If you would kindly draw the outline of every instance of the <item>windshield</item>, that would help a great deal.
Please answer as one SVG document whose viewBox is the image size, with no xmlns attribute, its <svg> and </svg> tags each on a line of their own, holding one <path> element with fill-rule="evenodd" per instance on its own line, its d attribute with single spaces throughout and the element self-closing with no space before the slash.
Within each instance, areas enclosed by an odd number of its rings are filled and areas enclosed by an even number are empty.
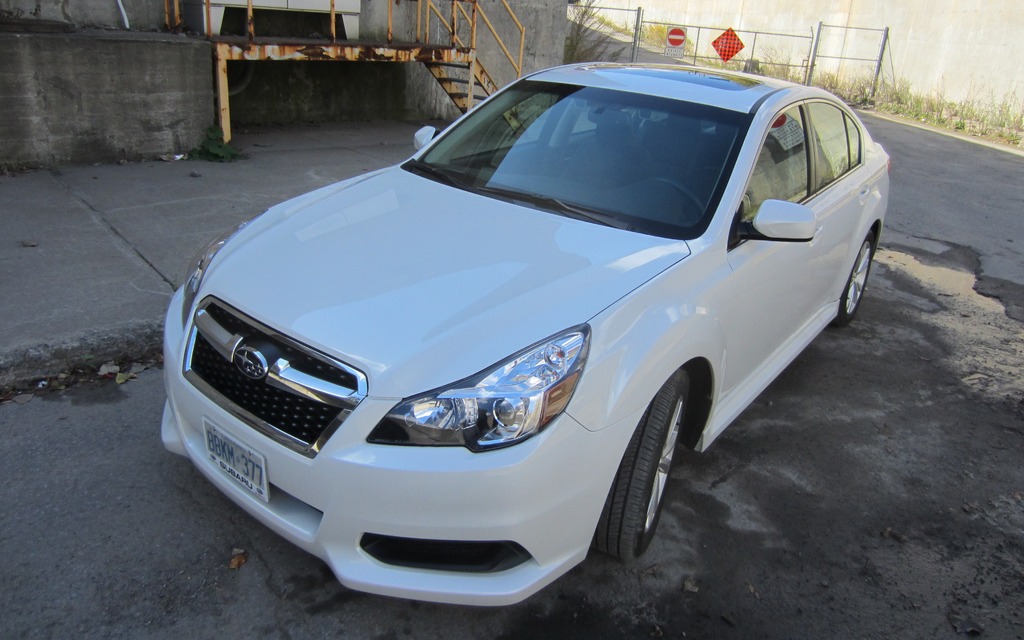
<svg viewBox="0 0 1024 640">
<path fill-rule="evenodd" d="M 481 106 L 462 121 L 421 158 L 403 165 L 406 169 L 459 188 L 598 223 L 675 239 L 693 239 L 705 231 L 721 196 L 750 119 L 749 115 L 670 99 L 605 89 L 524 80 Z"/>
</svg>

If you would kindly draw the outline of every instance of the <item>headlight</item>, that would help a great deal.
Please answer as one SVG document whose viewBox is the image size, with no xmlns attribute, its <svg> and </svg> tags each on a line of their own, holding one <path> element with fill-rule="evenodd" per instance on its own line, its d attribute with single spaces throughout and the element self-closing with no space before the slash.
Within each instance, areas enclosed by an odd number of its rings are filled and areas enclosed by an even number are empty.
<svg viewBox="0 0 1024 640">
<path fill-rule="evenodd" d="M 517 443 L 537 433 L 565 409 L 575 389 L 586 359 L 589 343 L 589 327 L 584 325 L 553 337 L 529 348 L 488 370 L 444 389 L 405 400 L 389 412 L 368 438 L 368 442 L 381 444 L 463 446 L 475 451 L 481 451 Z"/>
<path fill-rule="evenodd" d="M 208 267 L 217 253 L 232 237 L 248 224 L 248 220 L 222 234 L 199 251 L 190 262 L 183 285 L 184 297 L 182 309 L 182 326 L 186 325 L 194 302 Z"/>
</svg>

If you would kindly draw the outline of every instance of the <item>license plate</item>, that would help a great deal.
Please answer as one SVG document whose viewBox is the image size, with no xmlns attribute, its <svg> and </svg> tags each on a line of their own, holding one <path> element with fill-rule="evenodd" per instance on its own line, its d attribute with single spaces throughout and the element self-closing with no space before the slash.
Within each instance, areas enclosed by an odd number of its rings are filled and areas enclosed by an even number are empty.
<svg viewBox="0 0 1024 640">
<path fill-rule="evenodd" d="M 209 459 L 238 484 L 265 502 L 269 502 L 269 495 L 265 459 L 263 455 L 222 432 L 209 423 L 204 423 L 206 442 Z"/>
</svg>

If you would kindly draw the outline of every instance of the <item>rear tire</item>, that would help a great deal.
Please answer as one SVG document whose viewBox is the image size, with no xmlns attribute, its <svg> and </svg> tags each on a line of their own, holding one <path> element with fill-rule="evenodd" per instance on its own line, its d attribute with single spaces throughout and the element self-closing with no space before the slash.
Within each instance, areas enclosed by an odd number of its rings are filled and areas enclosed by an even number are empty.
<svg viewBox="0 0 1024 640">
<path fill-rule="evenodd" d="M 637 558 L 644 553 L 653 538 L 659 522 L 677 440 L 685 415 L 689 383 L 687 373 L 680 369 L 661 387 L 644 414 L 626 449 L 607 498 L 594 537 L 593 546 L 598 550 L 625 560 Z"/>
<path fill-rule="evenodd" d="M 875 250 L 875 237 L 873 232 L 869 232 L 861 245 L 840 299 L 836 318 L 832 322 L 833 326 L 842 327 L 851 323 L 861 305 Z"/>
</svg>

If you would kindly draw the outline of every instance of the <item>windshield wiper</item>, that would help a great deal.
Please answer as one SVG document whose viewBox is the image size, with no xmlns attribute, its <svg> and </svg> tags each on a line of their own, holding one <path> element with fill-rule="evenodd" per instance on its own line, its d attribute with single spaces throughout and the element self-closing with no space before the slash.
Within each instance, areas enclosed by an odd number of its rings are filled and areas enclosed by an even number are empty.
<svg viewBox="0 0 1024 640">
<path fill-rule="evenodd" d="M 492 186 L 477 186 L 472 189 L 478 192 L 493 195 L 502 199 L 532 204 L 552 212 L 569 217 L 588 221 L 610 227 L 624 230 L 635 231 L 635 227 L 613 216 L 575 205 L 554 197 L 536 193 L 527 192 Z"/>
<path fill-rule="evenodd" d="M 465 190 L 473 190 L 472 185 L 460 174 L 417 160 L 411 160 L 402 165 L 405 169 L 413 171 L 432 179 L 440 181 L 450 186 Z"/>
</svg>

